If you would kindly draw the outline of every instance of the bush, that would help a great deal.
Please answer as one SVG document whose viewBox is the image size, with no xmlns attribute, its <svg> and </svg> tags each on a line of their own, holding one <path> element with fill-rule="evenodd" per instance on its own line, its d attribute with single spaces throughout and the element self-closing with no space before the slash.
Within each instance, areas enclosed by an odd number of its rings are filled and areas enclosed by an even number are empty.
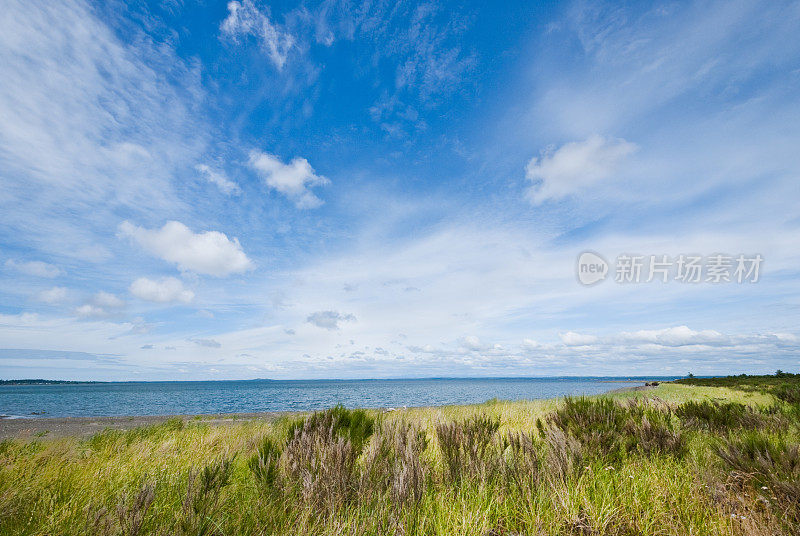
<svg viewBox="0 0 800 536">
<path fill-rule="evenodd" d="M 271 437 L 265 437 L 255 453 L 249 460 L 248 465 L 258 481 L 268 488 L 272 488 L 276 483 L 279 476 L 279 470 L 280 458 L 282 450 L 280 446 Z"/>
<path fill-rule="evenodd" d="M 316 412 L 306 419 L 302 419 L 290 425 L 289 432 L 289 439 L 293 438 L 298 430 L 303 429 L 307 423 L 309 429 L 332 430 L 334 435 L 348 439 L 356 452 L 360 453 L 374 431 L 375 419 L 363 410 L 349 410 L 340 405 L 321 412 Z"/>
<path fill-rule="evenodd" d="M 494 444 L 495 435 L 500 425 L 499 418 L 491 418 L 485 415 L 476 415 L 461 422 L 441 423 L 436 426 L 437 437 L 447 471 L 447 476 L 451 482 L 459 482 L 464 475 L 471 478 L 487 475 L 489 467 L 496 465 L 497 457 L 492 455 L 491 451 Z"/>
<path fill-rule="evenodd" d="M 206 466 L 201 471 L 189 470 L 187 489 L 183 503 L 183 517 L 180 523 L 181 533 L 202 536 L 206 534 L 211 534 L 214 523 L 213 517 L 217 512 L 220 501 L 221 491 L 229 484 L 233 466 L 233 458 L 220 459 Z"/>
<path fill-rule="evenodd" d="M 703 400 L 705 401 L 689 401 L 679 406 L 675 411 L 676 415 L 684 421 L 684 426 L 712 431 L 725 431 L 736 428 L 756 429 L 762 426 L 762 417 L 749 407 L 740 403 L 730 402 L 721 404 L 717 402 Z"/>
<path fill-rule="evenodd" d="M 612 461 L 619 460 L 624 454 L 636 451 L 646 454 L 667 453 L 681 456 L 685 451 L 685 441 L 680 431 L 674 429 L 672 422 L 672 415 L 669 409 L 660 409 L 631 400 L 626 406 L 608 398 L 591 399 L 584 397 L 567 397 L 562 406 L 548 416 L 548 423 L 577 440 L 588 455 L 595 456 Z"/>
<path fill-rule="evenodd" d="M 670 454 L 680 457 L 686 453 L 687 447 L 684 435 L 673 427 L 671 412 L 647 408 L 641 411 L 640 418 L 636 418 L 638 412 L 634 412 L 628 420 L 626 426 L 626 431 L 633 436 L 636 450 L 647 455 L 653 455 L 659 453 Z"/>
<path fill-rule="evenodd" d="M 365 454 L 361 483 L 362 495 L 377 498 L 388 495 L 393 504 L 399 509 L 409 503 L 416 503 L 423 497 L 428 481 L 428 470 L 421 457 L 428 444 L 427 436 L 423 430 L 403 421 L 397 421 L 380 426 L 372 443 Z"/>
<path fill-rule="evenodd" d="M 367 432 L 372 433 L 373 421 L 366 422 L 361 416 L 365 412 L 350 412 L 340 406 L 314 415 L 291 428 L 292 436 L 284 450 L 286 486 L 287 490 L 296 492 L 302 501 L 308 505 L 331 512 L 338 507 L 348 503 L 354 498 L 358 485 L 358 475 L 356 463 L 358 452 L 354 447 L 352 437 L 362 444 L 366 441 Z M 352 418 L 351 413 L 361 414 Z"/>
<path fill-rule="evenodd" d="M 551 484 L 566 484 L 571 476 L 579 472 L 583 462 L 583 450 L 580 443 L 573 437 L 567 434 L 557 427 L 546 432 L 545 442 L 547 446 L 547 452 L 545 460 L 546 475 Z"/>
<path fill-rule="evenodd" d="M 524 432 L 510 432 L 503 438 L 503 450 L 505 454 L 503 460 L 502 471 L 506 485 L 523 492 L 533 492 L 540 481 L 540 475 L 541 465 L 536 446 L 532 438 Z"/>
<path fill-rule="evenodd" d="M 779 502 L 780 510 L 800 523 L 800 445 L 787 443 L 782 437 L 755 432 L 749 432 L 743 436 L 721 441 L 714 449 L 716 453 L 733 472 L 733 476 L 751 483 L 756 489 L 772 493 Z"/>
<path fill-rule="evenodd" d="M 800 386 L 786 383 L 788 384 L 782 384 L 774 388 L 772 392 L 779 399 L 792 405 L 800 405 Z"/>
</svg>

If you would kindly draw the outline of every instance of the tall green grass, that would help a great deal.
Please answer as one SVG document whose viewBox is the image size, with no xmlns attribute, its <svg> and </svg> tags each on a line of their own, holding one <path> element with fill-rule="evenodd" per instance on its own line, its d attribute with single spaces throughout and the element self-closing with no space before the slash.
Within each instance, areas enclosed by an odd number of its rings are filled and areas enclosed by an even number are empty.
<svg viewBox="0 0 800 536">
<path fill-rule="evenodd" d="M 532 535 L 797 534 L 800 527 L 796 505 L 800 499 L 799 422 L 789 400 L 769 396 L 769 404 L 743 405 L 736 394 L 728 400 L 709 400 L 707 388 L 663 385 L 633 397 L 629 394 L 535 402 L 491 402 L 483 405 L 403 410 L 389 413 L 335 408 L 306 416 L 269 422 L 255 420 L 223 426 L 174 419 L 159 425 L 127 431 L 106 431 L 87 439 L 13 440 L 0 442 L 0 534 L 194 534 L 425 534 Z"/>
</svg>

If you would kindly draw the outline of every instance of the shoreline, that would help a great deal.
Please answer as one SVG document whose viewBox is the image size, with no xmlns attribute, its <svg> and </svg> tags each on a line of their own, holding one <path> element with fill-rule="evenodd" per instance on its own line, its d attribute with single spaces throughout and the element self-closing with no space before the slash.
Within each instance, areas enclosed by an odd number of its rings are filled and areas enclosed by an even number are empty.
<svg viewBox="0 0 800 536">
<path fill-rule="evenodd" d="M 179 418 L 185 421 L 195 421 L 218 426 L 225 426 L 246 421 L 273 421 L 281 417 L 308 413 L 314 410 L 296 410 L 292 411 L 277 411 L 238 413 L 196 414 L 172 414 L 164 415 L 61 417 L 27 417 L 0 418 L 0 440 L 11 439 L 53 439 L 67 437 L 85 438 L 107 429 L 124 430 L 160 424 L 170 419 Z M 596 396 L 601 396 L 632 391 L 648 390 L 654 387 L 642 385 L 635 385 L 614 389 Z M 382 412 L 396 408 L 361 408 L 372 411 Z M 419 406 L 419 408 L 434 408 L 456 406 L 462 406 L 461 404 L 436 406 Z M 562 397 L 535 399 L 536 400 L 554 400 Z M 467 404 L 466 406 L 478 405 L 480 404 Z M 411 410 L 417 407 L 406 407 Z"/>
<path fill-rule="evenodd" d="M 185 421 L 195 421 L 220 426 L 224 426 L 245 421 L 262 420 L 268 422 L 273 421 L 283 416 L 306 413 L 302 411 L 277 411 L 271 412 L 218 414 L 169 415 L 117 416 L 85 417 L 48 417 L 0 419 L 0 440 L 11 439 L 19 439 L 77 437 L 81 438 L 90 436 L 107 429 L 124 430 L 160 424 L 170 419 L 179 418 Z"/>
</svg>

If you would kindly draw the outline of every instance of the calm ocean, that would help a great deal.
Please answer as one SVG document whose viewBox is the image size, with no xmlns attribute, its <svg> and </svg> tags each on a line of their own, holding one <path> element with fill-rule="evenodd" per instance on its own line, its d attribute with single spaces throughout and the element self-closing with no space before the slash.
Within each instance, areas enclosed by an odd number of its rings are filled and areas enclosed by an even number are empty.
<svg viewBox="0 0 800 536">
<path fill-rule="evenodd" d="M 37 413 L 44 417 L 246 413 L 252 412 L 324 409 L 340 403 L 348 407 L 367 407 L 371 408 L 481 403 L 493 398 L 512 400 L 553 398 L 566 395 L 597 394 L 627 386 L 641 384 L 644 380 L 627 382 L 630 378 L 574 378 L 417 379 L 380 380 L 212 381 L 182 382 L 132 382 L 64 385 L 16 385 L 0 386 L 0 414 L 6 418 L 30 417 Z"/>
</svg>

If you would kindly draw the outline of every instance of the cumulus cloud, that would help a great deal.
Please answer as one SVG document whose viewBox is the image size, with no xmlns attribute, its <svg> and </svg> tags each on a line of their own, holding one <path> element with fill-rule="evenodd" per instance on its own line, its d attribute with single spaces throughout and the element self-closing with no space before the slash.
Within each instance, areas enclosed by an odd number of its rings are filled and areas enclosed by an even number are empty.
<svg viewBox="0 0 800 536">
<path fill-rule="evenodd" d="M 618 171 L 623 161 L 637 149 L 636 145 L 625 140 L 594 135 L 584 141 L 567 143 L 555 151 L 547 152 L 540 157 L 531 159 L 526 168 L 526 176 L 533 184 L 528 191 L 528 196 L 532 203 L 539 204 L 550 199 L 559 199 L 577 192 L 597 182 L 608 178 Z"/>
<path fill-rule="evenodd" d="M 620 339 L 625 342 L 630 343 L 636 343 L 655 344 L 663 346 L 714 345 L 725 345 L 731 343 L 730 338 L 717 331 L 711 330 L 695 331 L 684 325 L 682 326 L 673 327 L 657 330 L 642 330 L 634 332 L 624 332 L 620 334 Z"/>
<path fill-rule="evenodd" d="M 27 275 L 46 278 L 53 278 L 57 277 L 63 273 L 61 269 L 51 264 L 40 261 L 34 261 L 22 262 L 11 259 L 8 259 L 5 263 L 6 267 Z"/>
<path fill-rule="evenodd" d="M 467 350 L 472 351 L 478 351 L 486 348 L 485 347 L 477 336 L 472 335 L 466 336 L 461 339 L 461 346 Z"/>
<path fill-rule="evenodd" d="M 235 195 L 240 194 L 241 190 L 238 184 L 230 180 L 225 174 L 218 170 L 212 168 L 205 164 L 198 164 L 194 168 L 203 175 L 207 181 L 217 186 L 221 191 L 227 195 Z"/>
<path fill-rule="evenodd" d="M 295 39 L 290 33 L 282 29 L 270 20 L 269 12 L 266 6 L 262 11 L 250 0 L 228 2 L 228 15 L 222 23 L 220 29 L 223 34 L 235 42 L 242 36 L 251 36 L 255 38 L 261 48 L 275 66 L 281 70 L 285 64 L 289 54 L 295 44 Z"/>
<path fill-rule="evenodd" d="M 75 308 L 75 314 L 80 317 L 85 318 L 100 318 L 108 316 L 108 312 L 101 307 L 88 303 Z"/>
<path fill-rule="evenodd" d="M 53 305 L 65 301 L 68 295 L 68 291 L 66 288 L 57 286 L 50 289 L 42 291 L 37 294 L 37 299 L 42 302 Z"/>
<path fill-rule="evenodd" d="M 356 319 L 354 315 L 350 314 L 342 314 L 336 311 L 319 311 L 313 313 L 307 317 L 307 322 L 321 328 L 333 331 L 339 329 L 339 323 L 344 322 L 355 321 Z"/>
<path fill-rule="evenodd" d="M 537 341 L 529 338 L 525 338 L 522 345 L 524 349 L 535 349 L 539 347 L 540 345 Z"/>
<path fill-rule="evenodd" d="M 85 303 L 74 310 L 75 314 L 82 318 L 104 318 L 114 315 L 116 310 L 122 309 L 126 305 L 125 301 L 114 294 L 102 291 L 95 294 Z"/>
<path fill-rule="evenodd" d="M 570 331 L 559 335 L 563 343 L 568 346 L 581 346 L 590 345 L 599 341 L 598 337 L 591 335 L 577 333 Z"/>
<path fill-rule="evenodd" d="M 165 277 L 158 280 L 154 280 L 143 277 L 135 280 L 129 287 L 131 294 L 143 300 L 159 303 L 166 303 L 177 302 L 188 303 L 192 301 L 194 297 L 194 292 L 184 289 L 183 284 L 179 279 L 172 277 Z"/>
<path fill-rule="evenodd" d="M 224 233 L 213 231 L 195 233 L 182 223 L 175 221 L 169 221 L 160 229 L 146 229 L 124 221 L 119 228 L 121 236 L 129 237 L 150 253 L 168 262 L 176 264 L 180 270 L 221 277 L 236 273 L 246 272 L 254 267 L 253 263 L 245 254 L 236 238 L 229 239 Z"/>
<path fill-rule="evenodd" d="M 329 184 L 329 179 L 316 174 L 307 160 L 303 158 L 295 158 L 288 164 L 284 164 L 276 156 L 258 151 L 252 151 L 250 155 L 249 164 L 263 179 L 269 187 L 281 193 L 293 201 L 297 208 L 316 208 L 324 203 L 309 189 L 315 186 Z"/>
</svg>

